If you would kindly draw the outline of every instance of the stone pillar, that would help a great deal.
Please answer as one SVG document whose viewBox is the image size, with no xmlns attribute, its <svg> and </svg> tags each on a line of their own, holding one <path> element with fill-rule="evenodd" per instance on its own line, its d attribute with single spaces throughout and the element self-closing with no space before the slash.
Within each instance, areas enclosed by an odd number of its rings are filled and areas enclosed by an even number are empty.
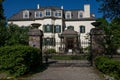
<svg viewBox="0 0 120 80">
<path fill-rule="evenodd" d="M 102 29 L 98 27 L 101 23 L 102 22 L 93 22 L 92 25 L 96 27 L 94 28 L 92 28 L 90 32 L 91 38 L 91 44 L 93 56 L 94 55 L 97 56 L 95 55 L 100 55 L 104 54 L 104 50 L 105 52 L 104 48 L 105 49 L 103 45 L 104 43 L 104 37 L 105 33 L 103 29 L 102 31 Z"/>
<path fill-rule="evenodd" d="M 41 54 L 40 58 L 41 56 L 41 64 L 42 62 L 42 42 L 43 38 L 42 40 L 43 34 L 43 32 L 37 28 L 42 24 L 34 23 L 32 24 L 30 25 L 32 25 L 32 29 L 30 29 L 28 33 L 29 37 L 29 46 L 36 48 L 39 48 L 41 51 L 40 55 Z"/>
</svg>

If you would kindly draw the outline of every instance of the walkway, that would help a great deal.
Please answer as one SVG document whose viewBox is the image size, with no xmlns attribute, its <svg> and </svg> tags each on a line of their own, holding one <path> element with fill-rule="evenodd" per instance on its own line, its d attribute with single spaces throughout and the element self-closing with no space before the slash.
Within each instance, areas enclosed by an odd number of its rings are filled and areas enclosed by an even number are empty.
<svg viewBox="0 0 120 80">
<path fill-rule="evenodd" d="M 41 73 L 37 73 L 28 78 L 27 80 L 102 80 L 104 79 L 100 79 L 100 74 L 92 67 L 49 67 L 48 69 Z"/>
</svg>

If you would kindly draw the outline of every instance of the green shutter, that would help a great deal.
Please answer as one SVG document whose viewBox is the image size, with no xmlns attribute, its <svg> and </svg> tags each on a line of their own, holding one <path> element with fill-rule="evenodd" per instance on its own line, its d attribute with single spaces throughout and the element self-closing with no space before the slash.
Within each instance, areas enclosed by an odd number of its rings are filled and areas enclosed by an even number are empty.
<svg viewBox="0 0 120 80">
<path fill-rule="evenodd" d="M 59 34 L 61 31 L 61 25 L 59 25 Z"/>
</svg>

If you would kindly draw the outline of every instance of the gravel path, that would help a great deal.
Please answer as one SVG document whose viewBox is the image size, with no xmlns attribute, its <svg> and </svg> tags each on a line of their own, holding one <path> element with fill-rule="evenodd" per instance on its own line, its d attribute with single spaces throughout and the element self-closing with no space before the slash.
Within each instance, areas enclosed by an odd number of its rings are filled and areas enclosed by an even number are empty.
<svg viewBox="0 0 120 80">
<path fill-rule="evenodd" d="M 26 79 L 31 80 L 102 80 L 104 79 L 100 79 L 99 75 L 98 74 L 94 68 L 92 67 L 49 67 L 48 69 L 41 73 L 37 73 Z"/>
</svg>

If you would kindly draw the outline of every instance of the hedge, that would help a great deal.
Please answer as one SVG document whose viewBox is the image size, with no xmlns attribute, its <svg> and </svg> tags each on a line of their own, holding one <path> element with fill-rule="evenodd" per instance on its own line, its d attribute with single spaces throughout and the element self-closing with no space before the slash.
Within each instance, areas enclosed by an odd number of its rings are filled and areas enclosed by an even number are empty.
<svg viewBox="0 0 120 80">
<path fill-rule="evenodd" d="M 101 56 L 97 57 L 96 56 L 95 63 L 96 67 L 102 72 L 113 77 L 117 80 L 119 80 L 120 78 L 120 61 L 114 60 L 107 57 Z"/>
<path fill-rule="evenodd" d="M 50 54 L 55 54 L 56 52 L 56 50 L 52 48 L 48 49 L 44 52 Z"/>
<path fill-rule="evenodd" d="M 40 50 L 38 49 L 27 46 L 18 45 L 16 46 L 9 46 L 1 47 L 0 50 L 0 70 L 2 71 L 9 72 L 7 73 L 11 74 L 16 77 L 19 76 L 24 75 L 24 74 L 29 72 L 31 70 L 37 66 L 35 65 L 39 65 L 40 63 L 41 58 L 40 55 Z"/>
</svg>

